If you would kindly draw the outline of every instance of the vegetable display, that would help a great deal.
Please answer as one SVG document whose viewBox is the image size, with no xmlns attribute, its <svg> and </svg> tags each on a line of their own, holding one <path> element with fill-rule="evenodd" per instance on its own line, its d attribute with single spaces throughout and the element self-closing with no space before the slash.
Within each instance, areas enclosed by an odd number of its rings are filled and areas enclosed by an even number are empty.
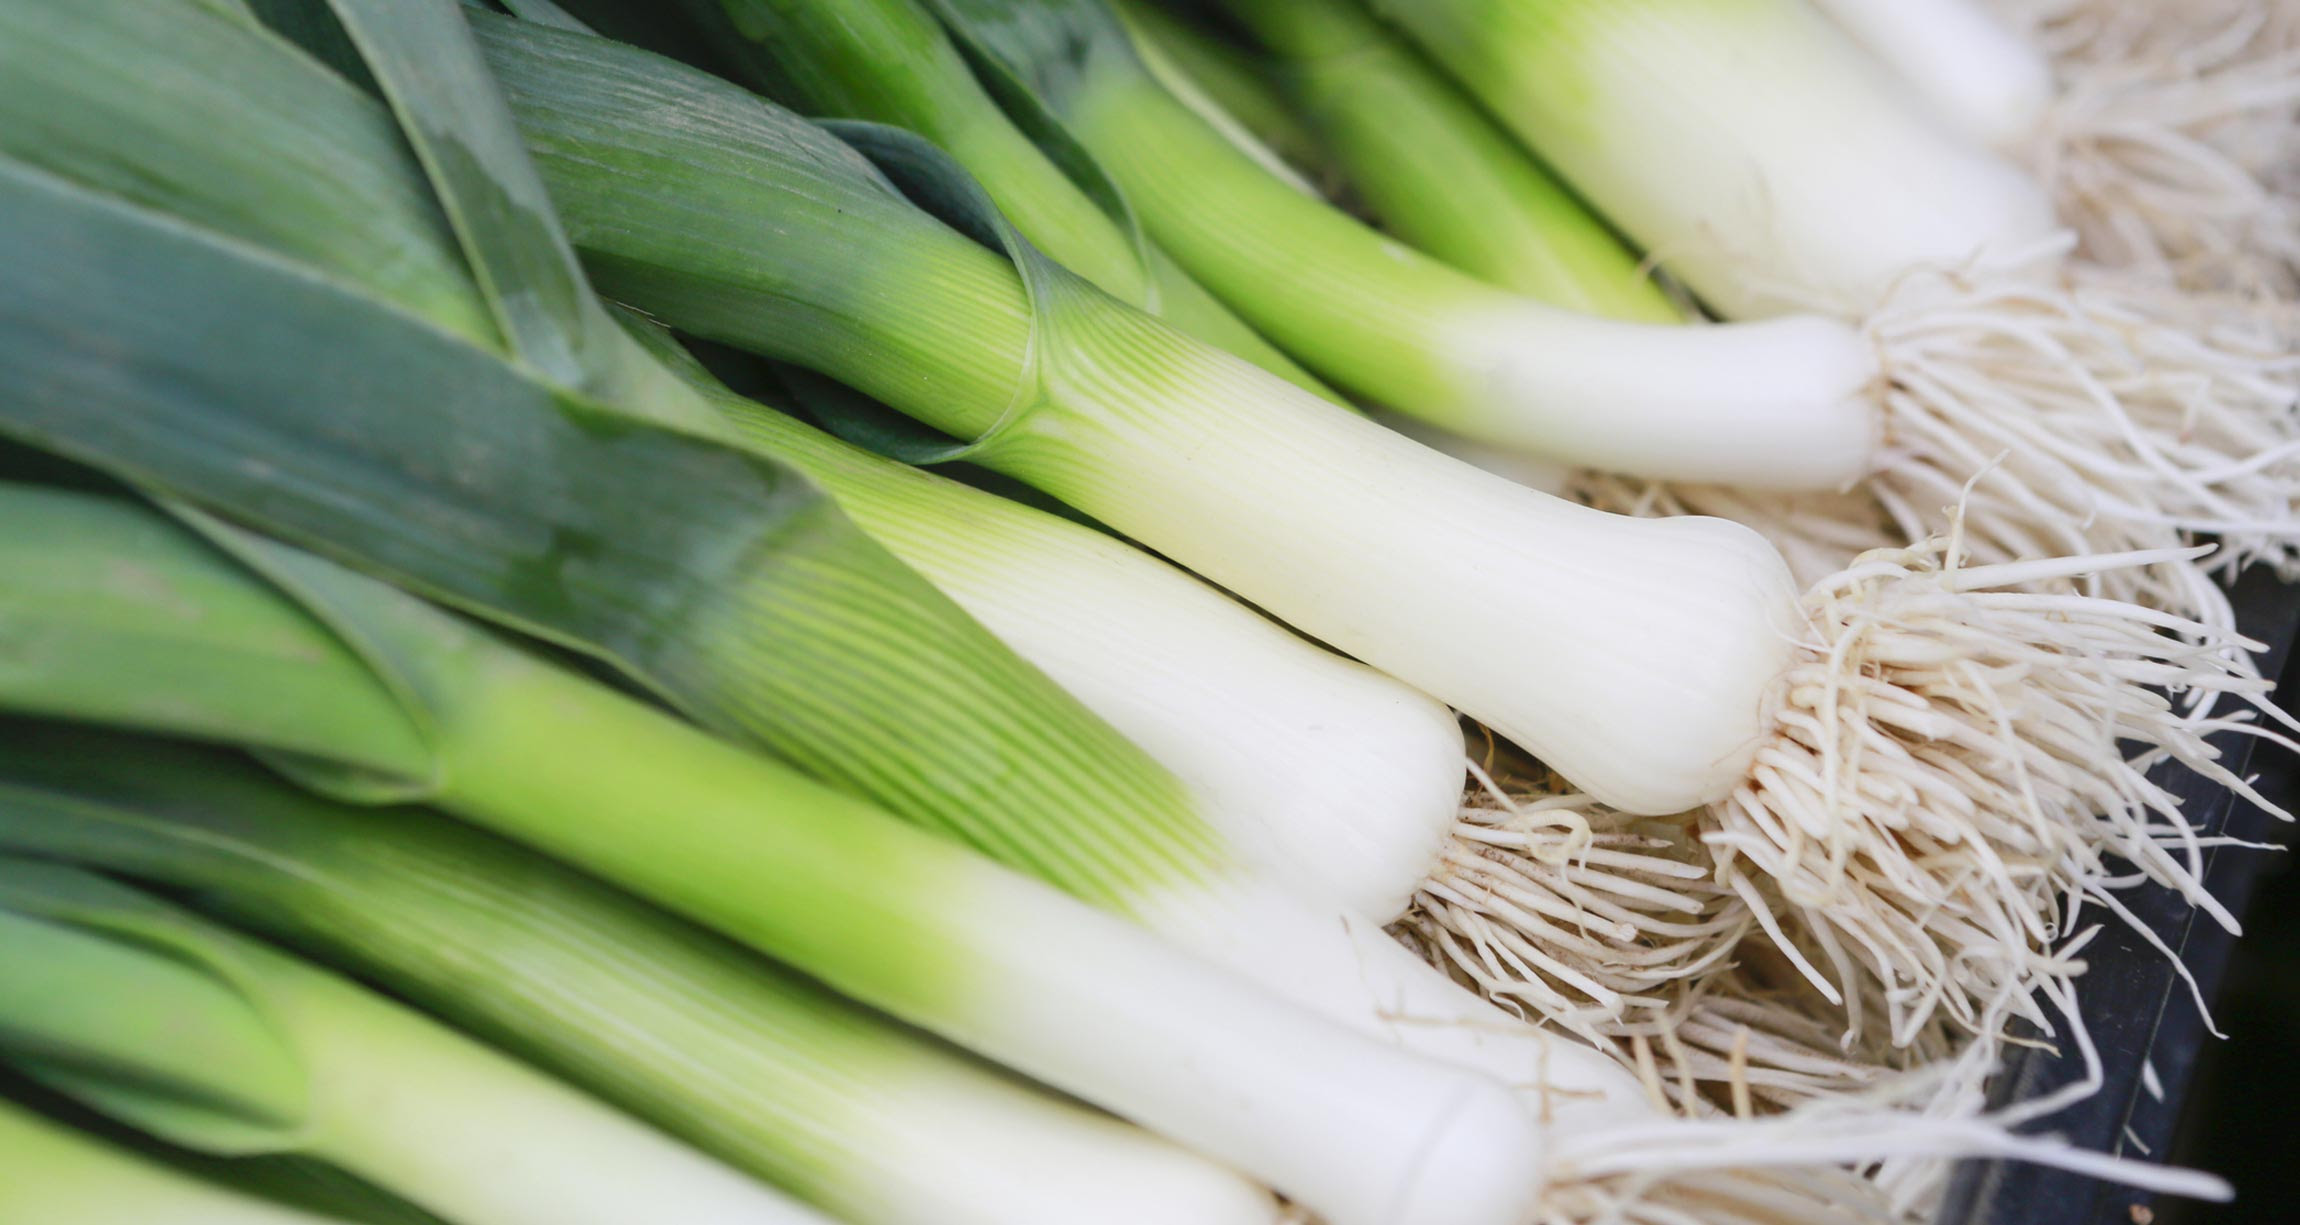
<svg viewBox="0 0 2300 1225">
<path fill-rule="evenodd" d="M 2194 807 L 2285 803 L 2259 759 L 2300 739 L 2223 586 L 2247 565 L 2299 568 L 2300 360 L 2291 356 L 2300 27 L 2235 0 L 2153 18 L 2082 0 L 680 0 L 0 0 L 0 1220 L 30 1224 L 701 1225 L 1811 1225 L 1932 1219 L 1961 1160 L 2025 1161 L 2160 1193 L 2225 1199 L 2220 1178 L 2060 1140 L 2051 1117 L 2106 1080 L 2084 1017 L 2095 934 L 2176 904 L 2233 932 L 2214 857 L 2252 853 Z M 2083 1083 L 2023 1101 L 1993 1077 L 2010 1045 L 2041 1036 L 2085 1064 Z"/>
</svg>

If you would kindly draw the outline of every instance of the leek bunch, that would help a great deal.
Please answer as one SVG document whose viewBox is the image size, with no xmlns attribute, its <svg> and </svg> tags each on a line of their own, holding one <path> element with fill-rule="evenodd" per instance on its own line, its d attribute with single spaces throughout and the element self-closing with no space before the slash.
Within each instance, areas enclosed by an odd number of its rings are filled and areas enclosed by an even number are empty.
<svg viewBox="0 0 2300 1225">
<path fill-rule="evenodd" d="M 604 288 L 693 333 L 820 369 L 964 441 L 974 459 L 1031 483 L 1181 561 L 1321 639 L 1425 689 L 1526 748 L 1603 803 L 1656 816 L 1707 806 L 1705 837 L 1739 867 L 1736 886 L 1755 911 L 1791 910 L 1826 934 L 1822 959 L 1775 940 L 1834 999 L 1855 975 L 1894 985 L 1889 1030 L 1904 1042 L 1940 1008 L 1982 1034 L 2040 1008 L 2030 989 L 2066 968 L 2042 951 L 2065 893 L 2108 887 L 2110 850 L 2138 859 L 2154 880 L 2200 895 L 2173 800 L 2113 747 L 2117 735 L 2150 742 L 2229 779 L 2203 738 L 2220 726 L 2097 671 L 2101 649 L 2171 683 L 2257 699 L 2225 631 L 2104 599 L 2041 603 L 2013 587 L 2191 557 L 2183 551 L 1971 567 L 1957 544 L 1931 542 L 1843 573 L 1800 597 L 1778 555 L 1753 534 L 1711 519 L 1641 523 L 1594 515 L 1486 477 L 1274 384 L 1105 302 L 953 188 L 954 173 L 912 145 L 877 137 L 881 160 L 975 233 L 975 241 L 882 190 L 858 163 L 835 210 L 839 232 L 913 276 L 903 300 L 875 299 L 826 337 L 815 320 L 846 278 L 815 267 L 795 229 L 835 214 L 781 189 L 789 120 L 723 84 L 599 41 L 490 22 L 480 32 L 545 181 Z M 2012 685 L 2035 730 L 2003 727 L 2012 691 L 1979 695 L 1942 682 L 1943 669 Z M 2116 732 L 2086 743 L 2060 735 L 2078 710 L 2112 710 Z M 665 111 L 714 117 L 671 133 L 644 117 Z M 1989 783 L 2013 759 L 2043 790 Z M 1069 29 L 1048 19 L 992 28 L 1015 34 Z M 1866 629 L 1879 615 L 1914 632 L 1886 639 Z M 1124 57 L 1122 43 L 1046 39 Z M 1779 883 L 1786 907 L 1760 891 L 1760 879 Z M 1874 782 L 1834 776 L 1849 761 Z M 1314 276 L 1278 290 L 1308 297 Z M 2204 650 L 2159 633 L 2169 623 Z"/>
<path fill-rule="evenodd" d="M 1353 0 L 1225 0 L 1226 33 L 1095 0 L 689 0 L 674 7 L 435 0 L 0 0 L 0 713 L 0 1061 L 158 1143 L 323 1162 L 452 1222 L 971 1221 L 1273 1222 L 1284 1198 L 1336 1225 L 1516 1225 L 1532 1219 L 1823 1221 L 1917 1211 L 1941 1160 L 2005 1155 L 2207 1196 L 2220 1184 L 2015 1135 L 1975 1089 L 2010 1023 L 2054 1024 L 2081 969 L 2059 928 L 2070 906 L 2162 886 L 2214 908 L 2163 759 L 2247 796 L 2241 750 L 2273 707 L 2182 531 L 2228 530 L 2244 556 L 2279 556 L 2289 370 L 2167 321 L 2169 289 L 2075 291 L 1994 273 L 1941 289 L 1942 224 L 2028 239 L 2029 183 L 1935 132 L 1940 212 L 1848 243 L 1827 172 L 1794 181 L 1795 241 L 1757 232 L 1725 190 L 1685 214 L 1773 252 L 1825 310 L 1754 322 L 1775 287 L 1675 238 L 1653 165 L 1679 155 L 1710 186 L 1780 155 L 1807 114 L 1700 144 L 1731 119 L 1608 111 L 1638 78 L 1612 36 L 1682 57 L 1686 82 L 1725 91 L 1735 72 L 1678 44 L 1706 15 L 1653 0 L 1608 15 L 1532 0 L 1358 8 Z M 1319 378 L 1482 444 L 1753 492 L 1658 486 L 1646 508 L 1728 503 L 1792 547 L 1722 519 L 1613 516 L 1478 470 L 1340 405 Z M 1780 97 L 1841 86 L 1841 127 L 1907 134 L 1817 14 L 1756 0 L 1714 44 L 1781 57 Z M 0 1155 L 85 1149 L 27 1192 L 77 1204 L 94 1168 L 194 1219 L 302 1219 L 0 1114 Z M 2119 380 L 2087 344 L 2125 307 L 2132 347 L 2197 375 L 2172 390 Z M 956 459 L 1066 506 L 1069 519 L 911 466 Z M 2225 516 L 2162 500 L 2079 521 L 2075 508 L 2108 489 L 2176 488 Z M 1462 32 L 1490 21 L 1497 46 L 1543 34 L 1534 82 Z M 1823 1031 L 1757 1006 L 1756 954 Z M 1991 469 L 1987 429 L 2064 442 Z M 1770 500 L 1867 480 L 1851 506 Z M 1512 744 L 1467 754 L 1455 711 Z M 1520 799 L 1505 784 L 1545 769 L 1558 793 Z M 2177 457 L 2159 435 L 2175 400 L 2190 413 Z M 1922 503 L 1970 477 L 1961 517 Z M 1555 123 L 1570 92 L 1606 123 Z M 1320 200 L 1346 191 L 1387 234 Z M 2131 426 L 2116 451 L 2087 412 Z"/>
</svg>

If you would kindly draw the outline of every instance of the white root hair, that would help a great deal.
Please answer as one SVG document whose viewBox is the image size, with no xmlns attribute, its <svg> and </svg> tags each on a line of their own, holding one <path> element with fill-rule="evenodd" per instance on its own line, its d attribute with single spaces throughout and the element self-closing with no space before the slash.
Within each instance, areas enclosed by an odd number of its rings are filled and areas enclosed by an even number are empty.
<svg viewBox="0 0 2300 1225">
<path fill-rule="evenodd" d="M 1609 1049 L 1617 1060 L 1642 1076 L 1655 1098 L 1686 1117 L 1715 1116 L 1722 1108 L 1735 1117 L 1770 1116 L 1830 1102 L 1893 1109 L 1932 1119 L 1977 1119 L 1989 1117 L 2009 1125 L 2032 1117 L 2029 1113 L 1988 1115 L 1987 1087 L 2008 1042 L 1998 1034 L 1973 1035 L 1939 1019 L 1923 1028 L 1909 1045 L 1894 1047 L 1874 1027 L 1865 1034 L 1846 1033 L 1844 1008 L 1831 1002 L 1792 969 L 1778 950 L 1754 940 L 1737 954 L 1732 971 L 1685 985 L 1673 1008 L 1659 1021 L 1624 1027 Z M 1929 1219 L 1954 1170 L 1954 1160 L 1938 1154 L 1896 1156 L 1872 1163 L 1863 1174 L 1890 1202 Z M 1854 980 L 1846 989 L 1864 993 L 1866 1012 L 1883 1012 L 1882 986 L 1874 980 Z M 2070 1012 L 2071 1047 L 2089 1053 L 2092 1046 Z M 1811 960 L 1819 956 L 1809 934 L 1791 931 Z"/>
<path fill-rule="evenodd" d="M 2173 612 L 2225 634 L 2232 616 L 2215 578 L 2257 561 L 2293 573 L 2300 555 L 2300 363 L 2273 320 L 2142 281 L 2066 265 L 2065 238 L 2004 259 L 1911 274 L 1865 317 L 1885 375 L 1877 392 L 1887 442 L 1879 466 L 1858 488 L 1838 494 L 1783 494 L 1580 474 L 1571 491 L 1594 506 L 1631 514 L 1711 514 L 1744 522 L 1776 543 L 1800 581 L 1815 582 L 1869 549 L 1910 545 L 1947 529 L 1952 510 L 1962 510 L 1964 555 L 1984 565 L 2036 557 L 2161 552 L 2153 564 L 2104 567 L 2061 579 L 2064 589 Z M 2170 551 L 2197 535 L 2213 535 L 2223 546 L 2208 566 Z"/>
<path fill-rule="evenodd" d="M 1996 1118 L 1933 1117 L 1856 1101 L 1816 1103 L 1782 1115 L 1761 1119 L 1664 1120 L 1645 1127 L 1608 1127 L 1582 1137 L 1563 1137 L 1550 1156 L 1555 1202 L 1571 1204 L 1575 1195 L 1614 1189 L 1625 1201 L 1666 1208 L 1675 1197 L 1654 1192 L 1691 1186 L 1732 1193 L 1758 1211 L 1755 1220 L 1861 1220 L 1826 1213 L 1866 1205 L 1870 1219 L 1891 1220 L 1922 1209 L 1873 1181 L 1830 1177 L 1829 1166 L 1872 1167 L 1882 1162 L 1983 1157 L 2031 1162 L 2170 1194 L 2217 1200 L 2230 1198 L 2228 1185 L 2212 1175 L 2089 1152 L 2052 1137 L 2014 1133 Z M 1794 1210 L 1800 1199 L 1820 1211 L 1818 1216 Z M 1618 1220 L 1662 1220 L 1649 1211 Z M 1607 1219 L 1594 1212 L 1574 1212 L 1573 1219 Z"/>
<path fill-rule="evenodd" d="M 2071 1093 L 2057 1093 L 2031 1107 L 1990 1113 L 1983 1092 L 1998 1049 L 1990 1043 L 1949 1041 L 1938 1054 L 1911 1061 L 1909 1051 L 1875 1048 L 1857 1056 L 1831 1057 L 1820 1038 L 1828 1023 L 1820 1011 L 1773 996 L 1738 1012 L 1784 1035 L 1776 1053 L 1760 1055 L 1750 1025 L 1736 1024 L 1725 1049 L 1732 1070 L 1719 1079 L 1738 1084 L 1762 1062 L 1804 1063 L 1818 1088 L 1788 1106 L 1758 1115 L 1741 1093 L 1729 1093 L 1729 1108 L 1706 1096 L 1689 1098 L 1663 1122 L 1628 1125 L 1562 1138 L 1545 1165 L 1550 1184 L 1545 1220 L 1573 1224 L 1690 1225 L 1723 1221 L 1794 1225 L 1806 1222 L 1870 1221 L 1909 1224 L 1931 1219 L 1958 1160 L 1979 1157 L 2029 1161 L 2174 1194 L 2224 1200 L 2229 1189 L 2216 1177 L 2086 1152 L 2050 1136 L 2017 1135 L 2011 1129 L 2065 1105 Z M 1651 1090 L 1659 1080 L 1691 1080 L 1696 1073 L 1684 1061 L 1666 1069 L 1643 1038 L 1626 1044 Z M 1688 1044 L 1670 1039 L 1676 1062 L 1688 1059 Z M 2089 1067 L 2098 1068 L 2088 1040 L 2078 1039 Z"/>
<path fill-rule="evenodd" d="M 2223 630 L 2105 598 L 2039 589 L 2098 570 L 2165 562 L 2158 552 L 2041 563 L 1966 564 L 1955 536 L 1867 555 L 1805 599 L 1811 640 L 1779 692 L 1774 731 L 1743 787 L 1704 813 L 1701 837 L 1715 852 L 1719 880 L 1739 892 L 1774 945 L 1819 992 L 1844 1008 L 1849 1032 L 1880 1024 L 1893 1046 L 1907 1046 L 1943 1018 L 1975 1036 L 1995 1037 L 2016 1017 L 2053 1031 L 2043 998 L 2082 969 L 2061 922 L 2079 898 L 2117 909 L 2111 891 L 2147 882 L 2172 889 L 2233 930 L 2234 920 L 2201 886 L 2203 840 L 2150 769 L 2174 760 L 2270 811 L 2278 811 L 2223 765 L 2209 737 L 2226 732 L 2287 741 L 2253 714 L 2284 718 L 2266 699 L 2269 684 L 2231 660 L 2256 647 Z M 2233 714 L 2175 702 L 2176 695 L 2229 698 Z M 1882 987 L 1875 998 L 1857 987 L 1864 978 Z"/>
<path fill-rule="evenodd" d="M 2100 264 L 2139 270 L 2192 290 L 2289 301 L 2300 293 L 2300 200 L 2291 192 L 2300 173 L 2300 5 L 2275 0 L 1994 0 L 2001 15 L 2028 34 L 2056 71 L 2060 93 L 2025 158 L 2054 195 L 2061 217 L 2082 235 L 2084 254 Z"/>
<path fill-rule="evenodd" d="M 1683 1172 L 1669 1176 L 1623 1175 L 1591 1180 L 1559 1190 L 1540 1219 L 1544 1225 L 1859 1225 L 1918 1225 L 1915 1213 L 1895 1212 L 1888 1196 L 1853 1172 L 1824 1165 L 1807 1168 Z"/>
<path fill-rule="evenodd" d="M 2289 569 L 2300 549 L 2300 363 L 2263 327 L 2244 329 L 2195 309 L 2178 292 L 2099 274 L 2036 275 L 2061 261 L 2048 245 L 2011 260 L 1911 275 L 1867 319 L 1887 376 L 1883 395 L 1889 456 L 1868 482 L 1907 543 L 1941 530 L 1950 507 L 1962 507 L 1967 551 L 1982 562 L 2162 549 L 2183 544 L 2183 534 L 2212 534 L 2223 544 L 2213 568 L 2225 574 L 2257 560 Z M 2083 576 L 2085 590 L 2225 624 L 2225 611 L 2204 575 L 2180 560 L 2161 565 L 2116 567 Z"/>
<path fill-rule="evenodd" d="M 1505 789 L 1473 761 L 1473 785 L 1451 839 L 1395 932 L 1426 959 L 1504 1008 L 1597 1041 L 1625 1017 L 1660 1010 L 1669 985 L 1720 969 L 1753 922 L 1739 896 L 1715 883 L 1707 852 L 1692 836 L 1689 820 L 1644 819 L 1616 813 L 1575 792 Z"/>
</svg>

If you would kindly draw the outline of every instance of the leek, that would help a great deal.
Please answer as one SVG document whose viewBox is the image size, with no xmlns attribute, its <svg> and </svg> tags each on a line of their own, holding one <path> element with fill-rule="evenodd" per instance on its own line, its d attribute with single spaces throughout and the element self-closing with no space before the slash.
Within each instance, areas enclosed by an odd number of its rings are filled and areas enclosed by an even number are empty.
<svg viewBox="0 0 2300 1225">
<path fill-rule="evenodd" d="M 1844 36 L 1802 0 L 1639 0 L 1621 5 L 1558 0 L 1436 0 L 1373 7 L 1423 43 L 1509 126 L 1645 249 L 1658 252 L 1710 304 L 1735 319 L 1779 312 L 1783 290 L 1822 294 L 1828 300 L 1866 304 L 1914 268 L 1959 264 L 1990 252 L 2001 257 L 2052 234 L 2050 202 L 2015 166 L 1932 125 Z M 1643 142 L 1633 150 L 1607 148 L 1626 138 Z"/>
<path fill-rule="evenodd" d="M 16 724 L 0 749 L 0 846 L 168 886 L 204 910 L 350 967 L 725 1160 L 851 1222 L 1208 1222 L 1269 1220 L 1268 1198 L 1236 1177 L 1117 1123 L 995 1075 L 732 945 L 663 916 L 535 855 L 425 813 L 349 809 L 288 787 L 233 756 L 143 738 Z"/>
<path fill-rule="evenodd" d="M 2291 505 L 2300 434 L 2290 413 L 2295 363 L 2257 334 L 2199 327 L 2189 305 L 2147 283 L 2067 276 L 2067 246 L 2045 189 L 2010 161 L 1938 125 L 1837 27 L 1799 0 L 1436 0 L 1375 6 L 1415 37 L 1582 194 L 1712 306 L 1735 318 L 1773 315 L 1804 302 L 1862 320 L 1862 377 L 1881 397 L 1881 450 L 1858 460 L 1867 489 L 1884 503 L 1902 540 L 1943 528 L 1945 507 L 1961 506 L 1965 545 L 1979 561 L 2170 547 L 2183 531 L 2219 536 L 2224 570 L 2254 559 L 2287 560 L 2300 536 Z M 2201 574 L 2158 566 L 2096 581 L 2094 589 L 2216 619 L 2226 615 Z"/>
<path fill-rule="evenodd" d="M 1217 1157 L 1342 1221 L 1514 1222 L 1539 1193 L 1548 1135 L 1510 1093 L 1483 1077 L 1402 1052 L 1303 1011 L 1043 885 L 514 648 L 389 587 L 254 536 L 209 528 L 328 619 L 325 624 L 278 594 L 263 615 L 276 667 L 312 669 L 345 702 L 406 719 L 425 752 L 387 762 L 377 746 L 348 742 L 325 752 L 372 773 L 385 764 L 421 784 L 429 802 L 603 876 L 770 954 L 844 992 Z M 117 686 L 108 641 L 194 636 L 221 614 L 184 599 L 235 580 L 251 601 L 266 581 L 148 513 L 102 499 L 19 487 L 8 491 L 7 521 L 36 526 L 42 565 L 10 568 L 15 633 L 50 643 L 23 694 L 8 675 L 0 699 L 12 708 L 212 737 L 206 706 L 232 706 L 231 737 L 269 749 L 259 677 L 188 642 L 181 691 L 204 698 L 156 712 L 103 696 Z M 1249 942 L 1287 991 L 1380 1031 L 1361 973 L 1387 938 L 1332 941 L 1333 922 L 1260 894 L 1259 929 L 1204 932 L 1201 941 Z M 1531 1036 L 1524 1070 L 1545 1086 L 1588 1092 L 1621 1075 Z M 1176 881 L 1174 926 L 1204 915 L 1207 905 Z M 336 780 L 306 749 L 290 766 L 317 785 Z M 1436 1046 L 1480 1048 L 1486 1035 L 1441 1031 Z M 1565 1115 L 1636 1110 L 1615 1095 Z M 69 688 L 79 699 L 58 711 L 38 697 Z M 1272 950 L 1312 960 L 1293 967 Z"/>
<path fill-rule="evenodd" d="M 674 349 L 664 357 L 703 387 L 745 445 L 788 461 L 822 486 L 865 531 L 1191 788 L 1212 821 L 1246 858 L 1292 875 L 1348 909 L 1381 922 L 1401 913 L 1441 860 L 1463 853 L 1446 845 L 1463 783 L 1461 735 L 1449 710 L 1394 680 L 1302 640 L 1192 577 L 1100 532 L 880 457 L 729 392 Z"/>
<path fill-rule="evenodd" d="M 689 331 L 820 369 L 966 440 L 982 462 L 1058 496 L 1329 643 L 1428 691 L 1507 735 L 1605 803 L 1662 815 L 1712 804 L 1709 831 L 1737 878 L 1745 865 L 1784 883 L 1793 904 L 1839 938 L 1837 969 L 1943 989 L 1900 996 L 1904 1034 L 1940 1006 L 1983 1029 L 1999 995 L 2017 1001 L 2061 890 L 2105 885 L 2108 847 L 2194 894 L 2174 801 L 2115 750 L 2117 736 L 2161 745 L 2215 773 L 2200 724 L 2132 682 L 2119 659 L 2171 683 L 2257 695 L 2265 686 L 2157 632 L 2179 622 L 2106 600 L 2039 598 L 1992 588 L 2167 557 L 1970 568 L 1945 544 L 1877 558 L 1801 601 L 1774 552 L 1747 530 L 1707 519 L 1643 522 L 1584 511 L 1463 468 L 1367 422 L 1328 411 L 1106 299 L 1017 246 L 1018 266 L 902 204 L 861 171 L 837 194 L 815 173 L 804 196 L 779 185 L 799 171 L 779 149 L 788 121 L 725 87 L 600 43 L 484 22 L 486 47 L 571 233 L 605 287 Z M 2058 710 L 2115 711 L 2099 739 L 2060 737 Z M 2015 686 L 1991 698 L 1940 685 L 1943 666 Z M 2002 753 L 2016 756 L 2044 790 L 2000 788 Z M 2042 879 L 2006 868 L 2007 859 L 2058 865 Z M 1818 769 L 1853 761 L 1877 788 Z M 1865 628 L 1880 614 L 1909 632 L 1880 637 Z M 854 282 L 882 275 L 883 291 L 854 293 Z M 2003 709 L 2041 722 L 1999 723 Z"/>
<path fill-rule="evenodd" d="M 57 1123 L 0 1098 L 0 1219 L 34 1225 L 46 1222 L 97 1225 L 327 1225 L 332 1220 L 218 1187 Z"/>
<path fill-rule="evenodd" d="M 1358 6 L 1360 0 L 1227 0 L 1225 10 L 1280 58 L 1291 93 L 1313 119 L 1383 226 L 1418 249 L 1483 279 L 1546 303 L 1587 314 L 1650 323 L 1682 323 L 1684 311 L 1645 273 L 1638 258 L 1450 80 Z"/>
<path fill-rule="evenodd" d="M 696 1222 L 819 1224 L 825 1219 L 646 1127 L 436 1023 L 317 968 L 99 877 L 50 865 L 0 860 L 0 931 L 10 955 L 0 966 L 0 1053 L 42 1082 L 175 1143 L 217 1154 L 305 1152 L 327 1159 L 465 1225 L 650 1221 L 669 1203 Z"/>
<path fill-rule="evenodd" d="M 1491 285 L 1439 262 L 1274 178 L 1163 89 L 1139 62 L 1124 31 L 1097 0 L 1007 10 L 1003 4 L 949 4 L 1052 108 L 1126 191 L 1151 233 L 1199 278 L 1283 346 L 1346 389 L 1456 435 L 1612 471 L 1793 488 L 1835 487 L 1863 476 L 1876 458 L 1883 425 L 1869 394 L 1874 356 L 1853 330 L 1829 320 L 1791 318 L 1730 330 L 1640 324 L 1595 317 Z M 1595 246 L 1634 284 L 1635 266 L 1602 228 L 1586 225 L 1572 243 Z"/>
</svg>

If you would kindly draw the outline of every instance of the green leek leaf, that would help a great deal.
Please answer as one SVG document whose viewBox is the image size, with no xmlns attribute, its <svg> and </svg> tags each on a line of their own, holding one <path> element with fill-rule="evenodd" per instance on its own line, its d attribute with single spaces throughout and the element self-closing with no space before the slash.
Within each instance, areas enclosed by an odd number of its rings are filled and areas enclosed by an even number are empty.
<svg viewBox="0 0 2300 1225">
<path fill-rule="evenodd" d="M 0 1051 L 37 1080 L 60 1088 L 158 1136 L 213 1152 L 260 1153 L 291 1149 L 301 1140 L 312 1094 L 293 1041 L 270 1014 L 264 963 L 245 946 L 126 886 L 84 872 L 23 860 L 0 858 L 0 942 L 10 953 L 0 960 Z"/>
</svg>

